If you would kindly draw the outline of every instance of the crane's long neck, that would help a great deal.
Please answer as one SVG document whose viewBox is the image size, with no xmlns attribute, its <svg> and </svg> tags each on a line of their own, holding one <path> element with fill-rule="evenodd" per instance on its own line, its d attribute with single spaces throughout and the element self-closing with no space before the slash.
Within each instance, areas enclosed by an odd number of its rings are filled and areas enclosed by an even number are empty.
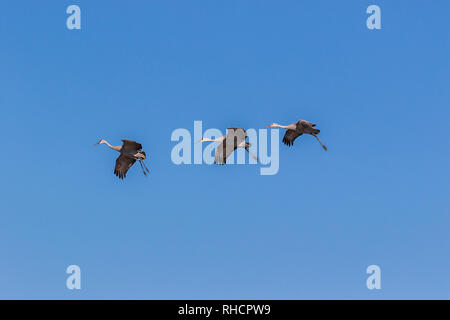
<svg viewBox="0 0 450 320">
<path fill-rule="evenodd" d="M 284 126 L 286 125 L 282 125 L 275 123 L 270 126 L 275 127 L 276 127 L 284 129 L 290 129 L 290 125 Z"/>
<path fill-rule="evenodd" d="M 222 139 L 223 137 L 214 139 L 208 138 L 203 138 L 198 142 L 220 142 L 224 139 Z"/>
<path fill-rule="evenodd" d="M 112 146 L 109 142 L 108 143 L 105 139 L 104 142 L 108 147 L 112 149 L 120 152 L 121 150 L 121 146 Z"/>
</svg>

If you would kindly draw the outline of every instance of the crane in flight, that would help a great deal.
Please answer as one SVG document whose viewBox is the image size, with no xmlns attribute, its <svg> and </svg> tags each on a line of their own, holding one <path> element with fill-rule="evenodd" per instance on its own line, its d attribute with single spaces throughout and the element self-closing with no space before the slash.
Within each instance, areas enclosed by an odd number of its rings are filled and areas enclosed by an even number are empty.
<svg viewBox="0 0 450 320">
<path fill-rule="evenodd" d="M 313 128 L 317 125 L 305 120 L 300 120 L 297 122 L 286 126 L 276 123 L 272 123 L 264 128 L 271 127 L 276 127 L 286 129 L 282 142 L 288 146 L 293 146 L 295 139 L 304 134 L 310 134 L 314 136 L 326 152 L 327 148 L 316 135 L 320 133 L 320 129 Z"/>
<path fill-rule="evenodd" d="M 140 163 L 142 171 L 146 175 L 146 171 L 149 172 L 143 160 L 146 159 L 146 153 L 142 149 L 142 145 L 135 141 L 130 140 L 122 139 L 123 144 L 120 146 L 113 146 L 103 139 L 94 145 L 106 144 L 110 148 L 116 151 L 120 152 L 120 154 L 116 161 L 114 173 L 120 179 L 126 178 L 126 174 L 129 169 L 136 161 L 136 159 Z"/>
<path fill-rule="evenodd" d="M 198 143 L 209 142 L 221 142 L 217 147 L 215 154 L 214 161 L 215 164 L 220 164 L 222 165 L 226 163 L 226 159 L 238 148 L 244 148 L 254 160 L 258 161 L 258 158 L 249 151 L 251 144 L 244 140 L 247 138 L 247 134 L 245 130 L 241 128 L 229 127 L 227 135 L 214 139 L 206 138 L 202 138 Z"/>
</svg>

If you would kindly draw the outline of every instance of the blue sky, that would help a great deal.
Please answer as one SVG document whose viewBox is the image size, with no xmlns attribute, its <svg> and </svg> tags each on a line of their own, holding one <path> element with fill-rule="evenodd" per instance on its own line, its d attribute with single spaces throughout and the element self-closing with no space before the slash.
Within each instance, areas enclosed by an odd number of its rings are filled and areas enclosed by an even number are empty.
<svg viewBox="0 0 450 320">
<path fill-rule="evenodd" d="M 1 1 L 0 6 L 0 92 L 2 149 L 0 195 L 0 298 L 53 299 L 387 299 L 450 298 L 449 175 L 450 29 L 448 25 L 449 1 L 166 1 L 57 1 Z M 329 152 L 324 152 L 311 136 L 302 136 L 292 149 L 280 144 L 280 169 L 277 175 L 261 176 L 257 165 L 222 166 L 174 165 L 170 160 L 172 130 L 179 128 L 193 129 L 193 121 L 202 120 L 204 129 L 229 127 L 260 128 L 273 122 L 288 124 L 304 118 L 317 124 Z M 145 179 L 137 165 L 131 168 L 124 182 L 112 175 L 116 154 L 104 146 L 92 146 L 102 137 L 117 145 L 122 137 L 143 142 L 151 174 Z M 67 290 L 65 269 L 73 263 L 82 267 L 82 290 Z M 82 30 L 66 29 L 66 8 L 73 3 L 82 7 Z M 366 289 L 366 268 L 373 263 L 382 267 L 381 291 Z M 372 3 L 381 6 L 382 30 L 366 29 L 366 7 Z"/>
</svg>

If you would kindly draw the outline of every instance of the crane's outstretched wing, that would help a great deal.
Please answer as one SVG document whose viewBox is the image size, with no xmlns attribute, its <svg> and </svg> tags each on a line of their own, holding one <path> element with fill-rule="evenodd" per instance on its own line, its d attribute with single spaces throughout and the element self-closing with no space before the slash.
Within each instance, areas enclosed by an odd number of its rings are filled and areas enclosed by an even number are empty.
<svg viewBox="0 0 450 320">
<path fill-rule="evenodd" d="M 128 157 L 122 154 L 116 159 L 115 171 L 114 169 L 114 171 L 115 175 L 122 179 L 126 177 L 126 174 L 130 167 L 135 163 L 136 159 Z"/>
<path fill-rule="evenodd" d="M 294 130 L 288 129 L 285 134 L 282 141 L 285 145 L 290 146 L 291 146 L 294 144 L 294 140 L 303 134 L 302 133 L 300 130 Z"/>
<path fill-rule="evenodd" d="M 244 142 L 246 137 L 246 133 L 244 129 L 240 128 L 228 128 L 228 132 L 223 141 L 218 146 L 216 150 L 215 156 L 214 163 L 219 164 L 225 164 L 227 159 L 229 155 L 233 152 Z"/>
<path fill-rule="evenodd" d="M 127 153 L 131 153 L 133 154 L 137 152 L 142 149 L 142 145 L 141 144 L 137 142 L 132 140 L 122 139 L 123 143 L 122 148 L 122 152 Z"/>
<path fill-rule="evenodd" d="M 223 142 L 219 144 L 216 150 L 214 159 L 214 163 L 216 164 L 220 164 L 222 165 L 226 163 L 226 157 L 228 156 L 224 156 L 227 152 L 226 143 L 224 140 Z"/>
</svg>

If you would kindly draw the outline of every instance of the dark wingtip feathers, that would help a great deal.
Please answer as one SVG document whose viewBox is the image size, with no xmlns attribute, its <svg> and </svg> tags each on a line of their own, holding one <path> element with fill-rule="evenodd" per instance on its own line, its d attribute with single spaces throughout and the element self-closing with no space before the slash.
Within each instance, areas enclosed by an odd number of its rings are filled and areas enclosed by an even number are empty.
<svg viewBox="0 0 450 320">
<path fill-rule="evenodd" d="M 284 137 L 282 141 L 285 145 L 289 146 L 293 146 L 294 142 L 289 140 Z"/>
<path fill-rule="evenodd" d="M 122 175 L 119 171 L 115 170 L 114 173 L 119 179 L 124 179 L 126 177 L 126 173 Z"/>
</svg>

